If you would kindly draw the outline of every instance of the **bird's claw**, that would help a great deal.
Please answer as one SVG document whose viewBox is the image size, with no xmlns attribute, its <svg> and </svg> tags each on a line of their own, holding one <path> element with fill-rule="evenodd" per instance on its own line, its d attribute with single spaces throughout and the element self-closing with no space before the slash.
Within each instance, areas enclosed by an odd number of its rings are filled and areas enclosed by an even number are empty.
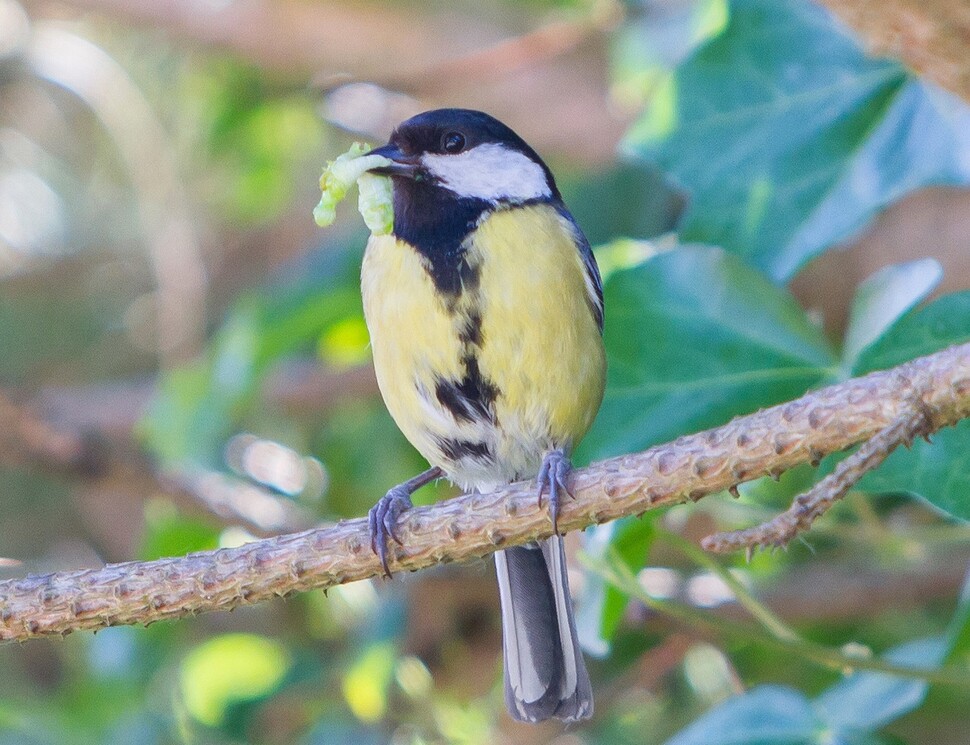
<svg viewBox="0 0 970 745">
<path fill-rule="evenodd" d="M 386 577 L 390 578 L 391 574 L 388 563 L 388 542 L 392 539 L 399 545 L 404 545 L 397 533 L 397 524 L 401 514 L 413 507 L 409 492 L 403 484 L 392 488 L 380 499 L 368 513 L 368 523 L 371 540 L 371 547 L 374 553 L 379 557 Z"/>
<path fill-rule="evenodd" d="M 561 501 L 559 493 L 564 493 L 571 498 L 574 498 L 567 485 L 567 480 L 572 468 L 571 462 L 563 450 L 558 449 L 548 452 L 544 458 L 537 477 L 538 497 L 540 508 L 544 491 L 548 488 L 549 496 L 549 509 L 554 533 L 558 535 L 558 518 Z"/>
</svg>

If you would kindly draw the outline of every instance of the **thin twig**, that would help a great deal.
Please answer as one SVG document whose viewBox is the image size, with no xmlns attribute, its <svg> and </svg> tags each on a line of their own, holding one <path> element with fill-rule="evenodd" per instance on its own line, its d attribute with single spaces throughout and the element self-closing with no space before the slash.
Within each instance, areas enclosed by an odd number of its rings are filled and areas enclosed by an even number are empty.
<svg viewBox="0 0 970 745">
<path fill-rule="evenodd" d="M 875 373 L 810 393 L 800 399 L 733 420 L 726 425 L 637 453 L 602 461 L 573 473 L 572 490 L 575 498 L 564 503 L 559 518 L 560 531 L 568 531 L 715 493 L 768 473 L 775 473 L 870 439 L 896 420 L 910 407 L 912 380 L 925 381 L 923 400 L 928 415 L 927 432 L 970 417 L 970 343 L 912 361 L 891 371 Z M 357 519 L 314 530 L 256 541 L 242 546 L 157 561 L 109 565 L 101 569 L 36 576 L 0 583 L 0 639 L 18 640 L 122 624 L 147 623 L 208 611 L 228 609 L 282 595 L 378 576 L 382 570 L 379 559 L 370 551 L 366 519 Z M 398 528 L 403 545 L 392 545 L 391 571 L 414 570 L 445 562 L 484 556 L 509 545 L 519 545 L 552 533 L 547 510 L 538 506 L 532 482 L 520 482 L 487 494 L 471 494 L 407 512 Z"/>
<path fill-rule="evenodd" d="M 718 533 L 704 538 L 701 545 L 705 550 L 717 553 L 725 553 L 745 548 L 750 556 L 753 549 L 769 547 L 785 547 L 793 538 L 810 529 L 815 520 L 826 512 L 852 488 L 867 473 L 875 469 L 901 444 L 908 447 L 916 437 L 930 435 L 932 414 L 922 402 L 922 391 L 910 379 L 904 379 L 901 384 L 912 387 L 907 405 L 893 422 L 862 445 L 856 452 L 842 460 L 831 473 L 795 499 L 787 511 L 766 522 L 748 529 Z"/>
</svg>

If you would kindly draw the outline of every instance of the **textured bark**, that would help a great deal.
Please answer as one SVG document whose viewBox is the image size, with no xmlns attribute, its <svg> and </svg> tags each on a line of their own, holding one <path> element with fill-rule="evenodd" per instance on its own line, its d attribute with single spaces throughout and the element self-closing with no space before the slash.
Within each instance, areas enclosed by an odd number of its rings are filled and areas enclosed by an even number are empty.
<svg viewBox="0 0 970 745">
<path fill-rule="evenodd" d="M 867 440 L 886 429 L 912 406 L 914 391 L 918 391 L 928 433 L 970 416 L 970 344 L 963 344 L 886 371 L 825 388 L 788 403 L 734 420 L 723 426 L 647 450 L 595 463 L 574 473 L 573 500 L 565 500 L 559 519 L 560 530 L 567 531 L 726 490 L 767 473 L 777 473 Z M 57 573 L 0 582 L 0 640 L 18 640 L 122 624 L 146 623 L 258 602 L 266 598 L 378 576 L 381 564 L 370 549 L 365 519 L 356 519 L 313 530 L 258 541 L 239 547 L 155 561 L 115 564 L 96 570 Z M 551 533 L 546 507 L 538 507 L 533 484 L 519 483 L 487 495 L 473 494 L 413 510 L 403 518 L 400 533 L 404 546 L 393 545 L 393 571 L 414 570 L 444 562 L 484 556 L 503 546 L 520 544 Z"/>
</svg>

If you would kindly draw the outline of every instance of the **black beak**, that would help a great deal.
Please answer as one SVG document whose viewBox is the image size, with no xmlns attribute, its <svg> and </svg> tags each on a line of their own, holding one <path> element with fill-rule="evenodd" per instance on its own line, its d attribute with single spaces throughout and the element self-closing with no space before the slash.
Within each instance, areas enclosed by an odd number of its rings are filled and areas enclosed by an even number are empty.
<svg viewBox="0 0 970 745">
<path fill-rule="evenodd" d="M 389 165 L 371 168 L 369 172 L 381 175 L 415 177 L 419 166 L 419 160 L 417 156 L 409 156 L 404 153 L 395 145 L 390 143 L 367 152 L 367 155 L 380 155 L 392 161 Z"/>
</svg>

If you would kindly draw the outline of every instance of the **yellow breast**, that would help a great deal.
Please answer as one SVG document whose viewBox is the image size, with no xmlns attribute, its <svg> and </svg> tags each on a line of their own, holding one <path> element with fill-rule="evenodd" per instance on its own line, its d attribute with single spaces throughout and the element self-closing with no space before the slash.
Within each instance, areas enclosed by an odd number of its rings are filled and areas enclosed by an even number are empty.
<svg viewBox="0 0 970 745">
<path fill-rule="evenodd" d="M 589 428 L 601 401 L 605 375 L 605 360 L 601 336 L 589 304 L 583 264 L 568 222 L 546 205 L 496 211 L 482 221 L 463 246 L 474 280 L 457 296 L 446 296 L 437 290 L 423 258 L 416 250 L 391 236 L 375 236 L 369 241 L 362 269 L 362 293 L 379 385 L 388 409 L 404 434 L 431 464 L 440 466 L 452 480 L 464 487 L 485 488 L 536 474 L 543 455 L 552 448 L 574 446 Z M 451 393 L 472 391 L 476 385 L 486 390 L 487 410 L 456 407 Z M 479 380 L 475 385 L 469 372 L 471 364 Z"/>
</svg>

